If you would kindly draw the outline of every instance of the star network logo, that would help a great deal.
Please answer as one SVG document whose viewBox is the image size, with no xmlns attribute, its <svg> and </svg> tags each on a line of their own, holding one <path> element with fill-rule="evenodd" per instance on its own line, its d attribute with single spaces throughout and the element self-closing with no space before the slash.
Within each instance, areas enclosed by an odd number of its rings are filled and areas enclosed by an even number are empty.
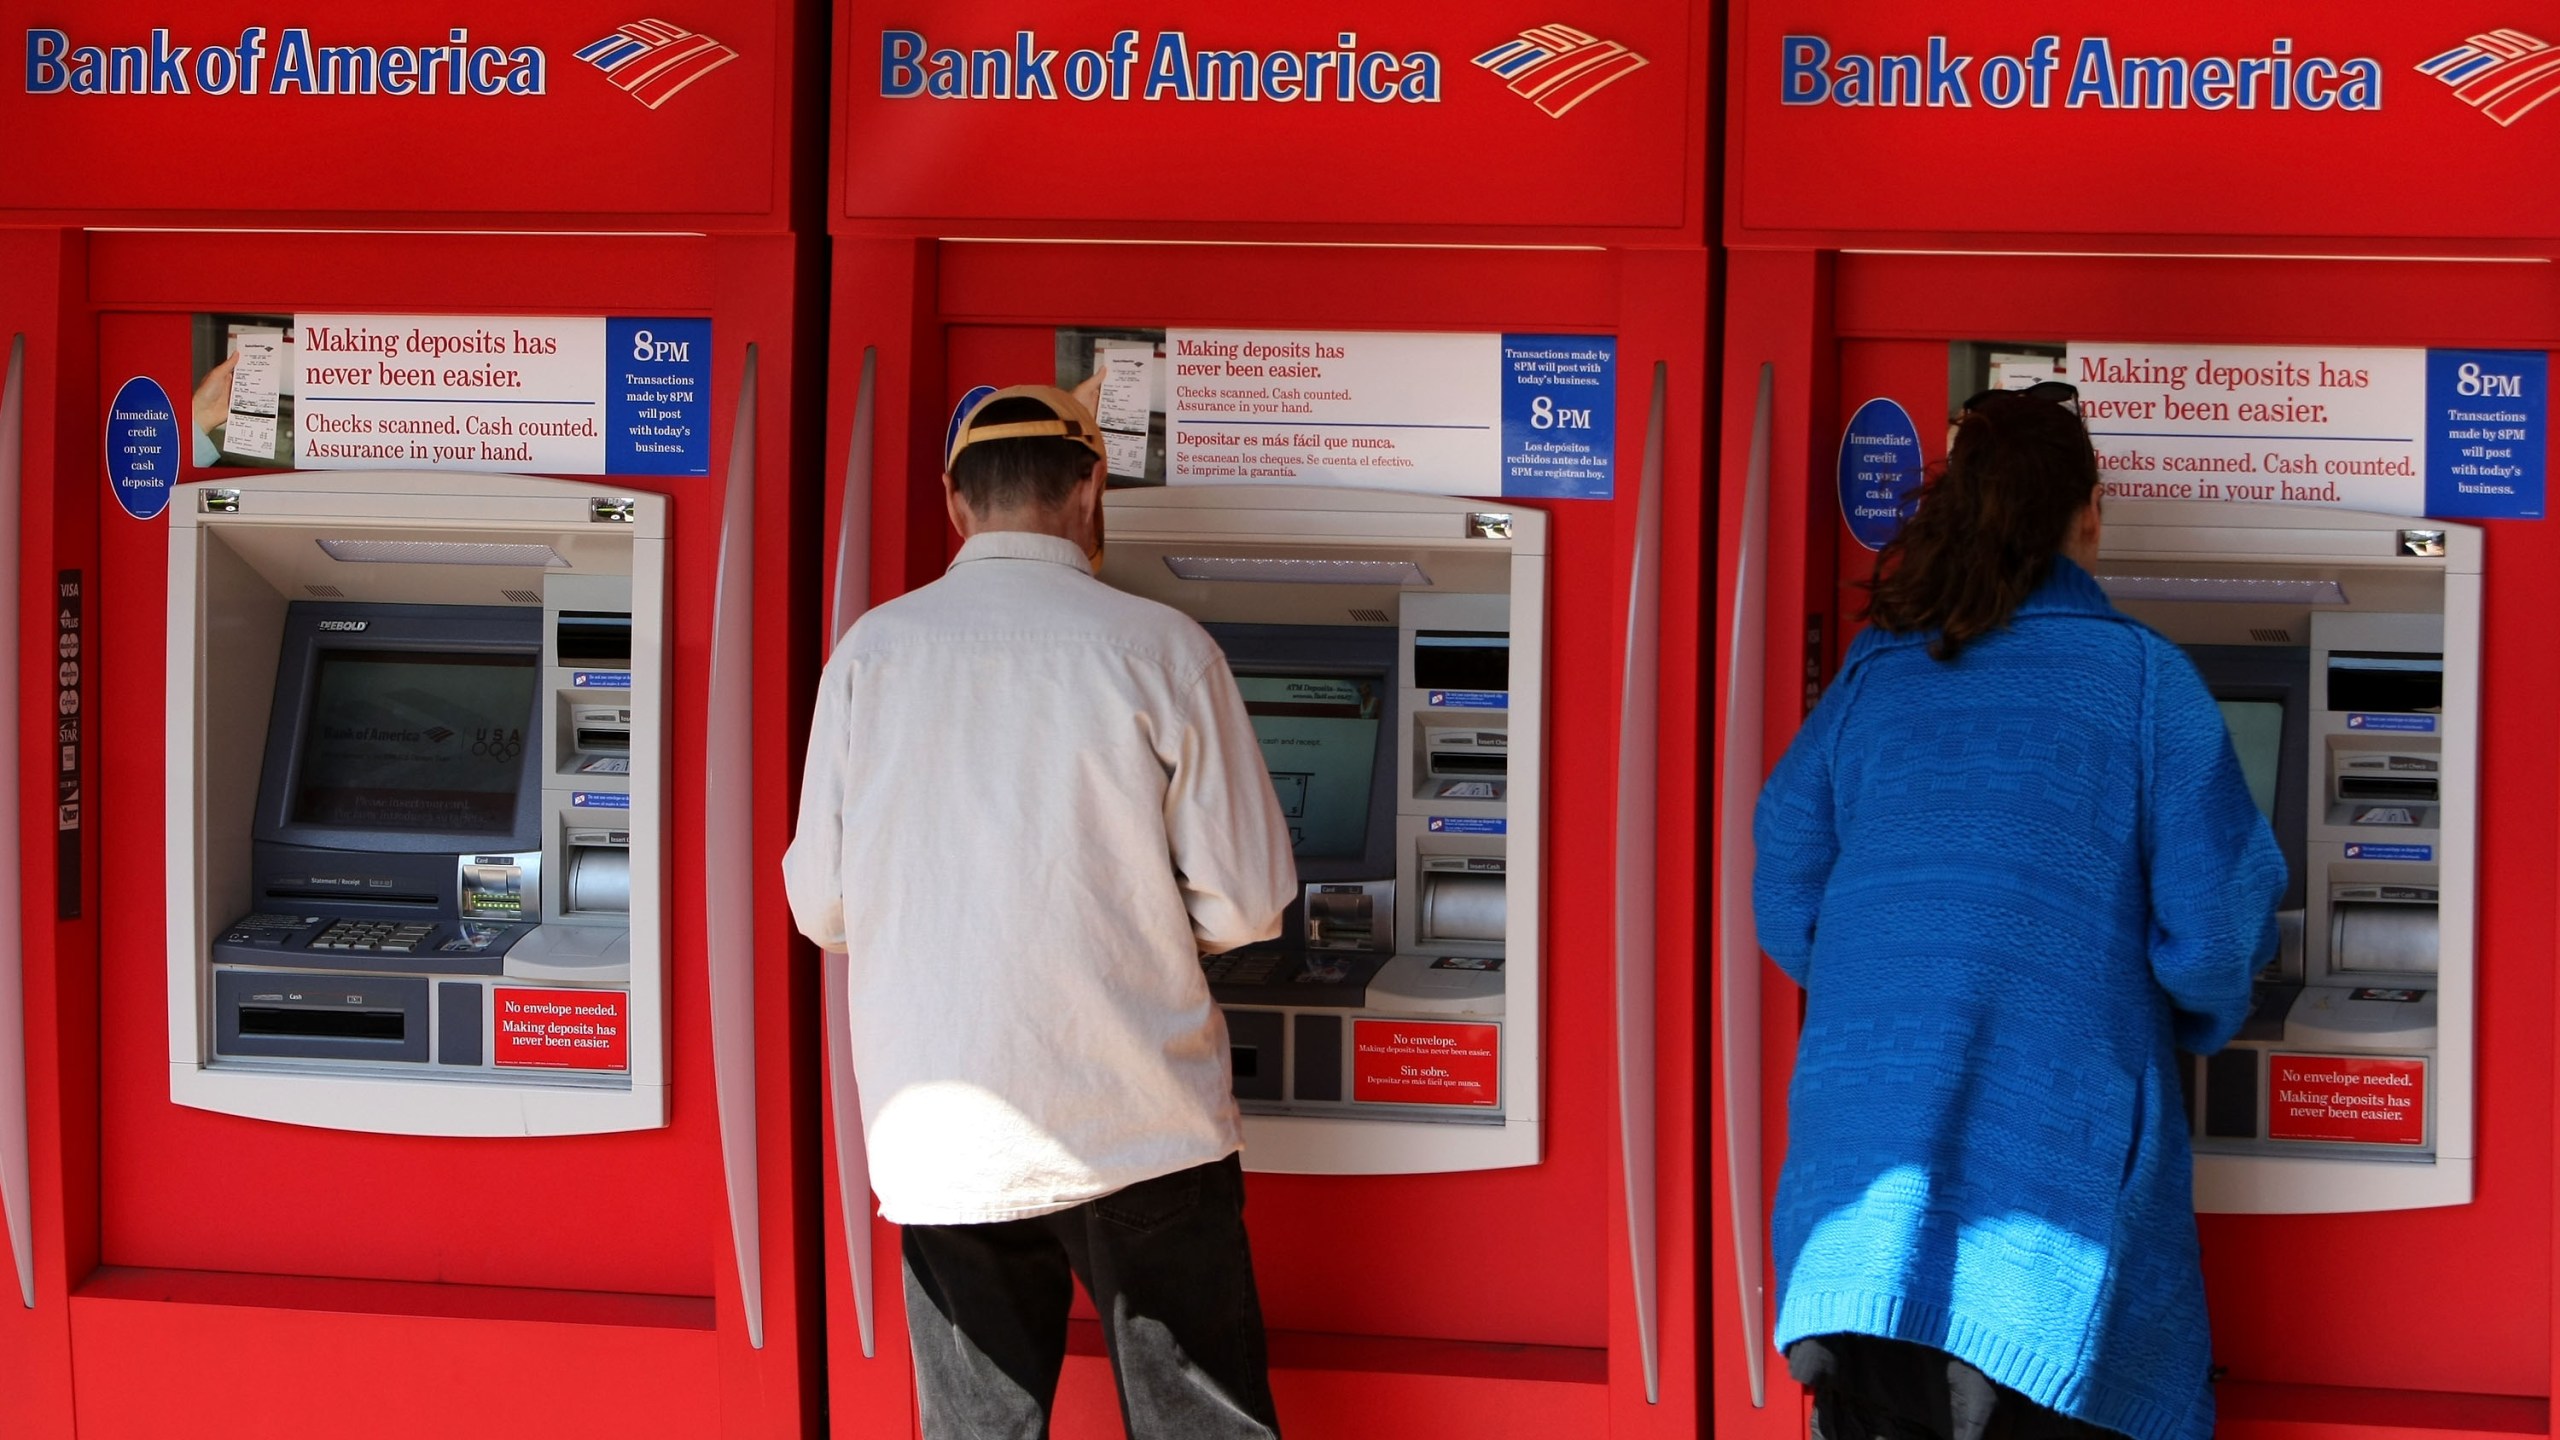
<svg viewBox="0 0 2560 1440">
<path fill-rule="evenodd" d="M 2560 47 L 2510 27 L 2472 36 L 2463 44 L 2419 64 L 2415 68 L 2454 88 L 2456 97 L 2506 127 L 2560 92 Z"/>
<path fill-rule="evenodd" d="M 576 52 L 576 57 L 597 67 L 611 82 L 653 111 L 711 71 L 739 57 L 733 49 L 705 36 L 653 18 L 628 23 Z"/>
<path fill-rule="evenodd" d="M 1561 117 L 1591 95 L 1649 63 L 1625 46 L 1562 24 L 1550 24 L 1530 29 L 1475 58 L 1472 63 L 1510 81 L 1509 87 L 1551 117 Z"/>
</svg>

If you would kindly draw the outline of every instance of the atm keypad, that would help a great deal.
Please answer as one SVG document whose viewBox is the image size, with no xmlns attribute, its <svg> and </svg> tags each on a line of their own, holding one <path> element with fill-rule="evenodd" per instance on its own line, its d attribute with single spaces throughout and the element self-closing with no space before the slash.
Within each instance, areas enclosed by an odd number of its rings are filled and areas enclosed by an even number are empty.
<svg viewBox="0 0 2560 1440">
<path fill-rule="evenodd" d="M 388 953 L 414 953 L 435 929 L 432 923 L 349 920 L 338 920 L 308 945 L 311 950 L 337 950 Z"/>
</svg>

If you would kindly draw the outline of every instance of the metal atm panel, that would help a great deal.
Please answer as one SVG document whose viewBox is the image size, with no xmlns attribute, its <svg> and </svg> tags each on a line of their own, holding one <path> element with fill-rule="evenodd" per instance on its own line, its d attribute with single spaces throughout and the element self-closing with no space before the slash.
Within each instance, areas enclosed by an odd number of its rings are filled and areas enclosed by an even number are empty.
<svg viewBox="0 0 2560 1440">
<path fill-rule="evenodd" d="M 290 475 L 181 485 L 171 506 L 167 805 L 171 1099 L 189 1107 L 327 1128 L 421 1135 L 585 1134 L 666 1124 L 664 499 L 551 480 L 439 475 L 405 493 L 395 477 Z M 315 810 L 302 805 L 322 761 L 306 733 L 322 726 L 333 674 L 381 670 L 422 691 L 487 682 L 459 677 L 470 660 L 513 674 L 503 693 L 530 733 L 463 735 L 438 724 L 398 743 L 486 746 L 508 775 L 504 814 L 481 817 L 499 839 L 476 845 L 366 819 L 367 807 L 470 801 L 372 798 Z"/>
<path fill-rule="evenodd" d="M 1213 994 L 1227 1013 L 1251 1169 L 1314 1174 L 1395 1174 L 1526 1166 L 1542 1159 L 1541 947 L 1546 516 L 1489 502 L 1397 493 L 1303 487 L 1220 486 L 1122 490 L 1110 495 L 1104 580 L 1187 612 L 1221 640 L 1253 711 L 1256 681 L 1284 675 L 1378 677 L 1380 725 L 1364 859 L 1300 857 L 1301 898 L 1281 942 L 1207 959 Z M 1273 767 L 1284 808 L 1311 782 Z"/>
<path fill-rule="evenodd" d="M 2466 1203 L 2473 1197 L 2479 652 L 2482 550 L 2478 527 L 2401 517 L 2250 504 L 2144 501 L 2109 508 L 2098 580 L 2118 606 L 2197 654 L 2209 687 L 2223 700 L 2245 771 L 2253 769 L 2247 721 L 2233 707 L 2286 707 L 2271 819 L 2297 867 L 2280 954 L 2257 979 L 2257 1007 L 2229 1049 L 2187 1067 L 2198 1210 L 2230 1214 L 2391 1210 Z"/>
</svg>

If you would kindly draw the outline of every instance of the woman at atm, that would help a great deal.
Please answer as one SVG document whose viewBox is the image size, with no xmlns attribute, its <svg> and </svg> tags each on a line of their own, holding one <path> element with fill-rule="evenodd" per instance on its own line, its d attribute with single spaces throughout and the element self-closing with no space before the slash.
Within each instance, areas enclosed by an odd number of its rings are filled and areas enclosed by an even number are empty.
<svg viewBox="0 0 2560 1440">
<path fill-rule="evenodd" d="M 1808 993 L 1772 1234 L 1780 1288 L 1776 1340 L 1815 1397 L 1815 1435 L 1831 1440 L 1918 1435 L 2206 1440 L 2213 1428 L 2209 1349 L 2176 1050 L 2218 1050 L 2246 1017 L 2254 972 L 2273 953 L 2284 864 L 2234 759 L 2218 709 L 2182 652 L 2113 608 L 2091 575 L 2100 529 L 2098 474 L 2088 435 L 2073 411 L 2043 399 L 1994 395 L 1963 416 L 1947 462 L 1880 561 L 1864 632 L 1760 796 L 1755 904 L 1762 947 Z"/>
</svg>

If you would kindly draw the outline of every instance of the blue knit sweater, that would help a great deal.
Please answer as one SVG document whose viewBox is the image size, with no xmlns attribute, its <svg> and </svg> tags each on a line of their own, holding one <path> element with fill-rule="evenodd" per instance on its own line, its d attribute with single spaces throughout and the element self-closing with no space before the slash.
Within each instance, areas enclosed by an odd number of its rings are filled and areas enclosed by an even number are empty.
<svg viewBox="0 0 2560 1440">
<path fill-rule="evenodd" d="M 2285 864 L 2245 785 L 2216 705 L 2179 649 L 2113 609 L 2085 570 L 2061 558 L 2009 623 L 1941 663 L 1927 654 L 1928 634 L 1865 633 L 1771 778 L 1756 811 L 1755 908 L 1762 947 L 1808 994 L 1772 1232 L 1780 1293 L 1776 1342 L 1847 1331 L 1936 1345 L 2053 1410 L 2145 1440 L 2207 1440 L 2213 1429 L 2207 1325 L 2191 1196 L 2191 1156 L 2174 1049 L 2218 1050 L 2248 1013 L 2252 975 L 2273 952 Z"/>
</svg>

